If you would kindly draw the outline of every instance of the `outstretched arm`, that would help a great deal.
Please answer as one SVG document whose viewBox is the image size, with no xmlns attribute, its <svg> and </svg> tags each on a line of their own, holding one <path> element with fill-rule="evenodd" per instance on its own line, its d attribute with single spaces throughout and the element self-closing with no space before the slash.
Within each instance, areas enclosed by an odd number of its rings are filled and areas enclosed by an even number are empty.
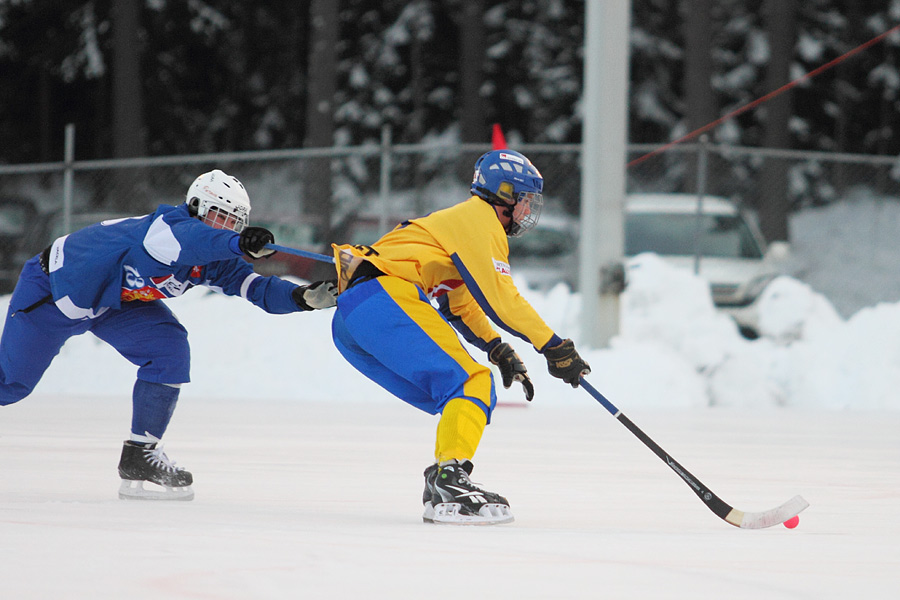
<svg viewBox="0 0 900 600">
<path fill-rule="evenodd" d="M 300 309 L 306 311 L 328 308 L 335 306 L 338 293 L 336 280 L 328 280 L 324 281 L 318 281 L 305 286 L 299 286 L 292 291 L 292 298 Z"/>
</svg>

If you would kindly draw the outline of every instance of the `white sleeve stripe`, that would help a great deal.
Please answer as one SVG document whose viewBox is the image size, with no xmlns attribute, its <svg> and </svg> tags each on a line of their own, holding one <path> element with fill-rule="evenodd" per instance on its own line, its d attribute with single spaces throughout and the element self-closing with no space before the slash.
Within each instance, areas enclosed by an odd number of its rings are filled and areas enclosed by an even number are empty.
<svg viewBox="0 0 900 600">
<path fill-rule="evenodd" d="M 49 259 L 49 270 L 51 273 L 63 267 L 64 267 L 64 247 L 68 234 L 59 238 L 52 243 Z"/>
<path fill-rule="evenodd" d="M 248 294 L 250 284 L 257 278 L 262 276 L 254 272 L 247 276 L 242 284 L 240 294 L 242 298 L 247 299 L 247 292 Z"/>
<path fill-rule="evenodd" d="M 54 302 L 56 306 L 68 319 L 77 320 L 93 319 L 98 317 L 107 311 L 109 307 L 101 307 L 95 312 L 89 308 L 83 308 L 76 306 L 68 295 Z"/>
<path fill-rule="evenodd" d="M 143 241 L 143 246 L 150 256 L 156 260 L 166 265 L 172 265 L 178 260 L 181 250 L 180 244 L 174 235 L 169 225 L 163 220 L 163 216 L 159 215 L 153 222 L 147 232 Z"/>
</svg>

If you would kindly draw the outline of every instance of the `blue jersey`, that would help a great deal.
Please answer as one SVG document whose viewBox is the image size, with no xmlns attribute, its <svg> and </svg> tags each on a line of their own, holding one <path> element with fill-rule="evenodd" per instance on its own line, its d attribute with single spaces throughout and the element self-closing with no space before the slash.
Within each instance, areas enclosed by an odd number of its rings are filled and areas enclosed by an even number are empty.
<svg viewBox="0 0 900 600">
<path fill-rule="evenodd" d="M 262 277 L 254 272 L 252 266 L 237 254 L 234 239 L 239 235 L 231 231 L 215 229 L 192 217 L 186 204 L 176 206 L 163 205 L 150 215 L 101 222 L 60 238 L 53 243 L 49 258 L 50 284 L 54 303 L 70 319 L 93 319 L 110 309 L 120 309 L 123 302 L 160 300 L 179 296 L 192 287 L 201 285 L 230 296 L 241 296 L 269 313 L 282 314 L 301 310 L 290 296 L 296 284 L 274 277 Z"/>
</svg>

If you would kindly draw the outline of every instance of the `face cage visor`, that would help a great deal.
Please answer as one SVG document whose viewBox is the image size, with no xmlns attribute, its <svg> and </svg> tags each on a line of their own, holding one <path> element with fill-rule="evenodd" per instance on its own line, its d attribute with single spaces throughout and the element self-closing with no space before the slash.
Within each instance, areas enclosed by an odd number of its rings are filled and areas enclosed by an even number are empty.
<svg viewBox="0 0 900 600">
<path fill-rule="evenodd" d="M 508 237 L 517 237 L 522 235 L 535 227 L 539 219 L 543 202 L 543 198 L 541 193 L 533 192 L 519 192 L 516 204 L 512 211 L 512 218 L 509 226 Z"/>
<path fill-rule="evenodd" d="M 216 229 L 230 230 L 239 233 L 246 227 L 248 223 L 246 219 L 235 214 L 227 211 L 220 207 L 214 206 L 210 206 L 205 215 L 201 217 L 201 221 Z"/>
</svg>

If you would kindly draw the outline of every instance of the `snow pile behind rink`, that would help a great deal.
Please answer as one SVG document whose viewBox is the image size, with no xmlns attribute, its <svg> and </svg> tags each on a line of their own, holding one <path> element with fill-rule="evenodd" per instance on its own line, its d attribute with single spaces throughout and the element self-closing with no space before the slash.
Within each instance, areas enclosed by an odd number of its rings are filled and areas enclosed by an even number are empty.
<svg viewBox="0 0 900 600">
<path fill-rule="evenodd" d="M 673 268 L 653 254 L 636 256 L 628 264 L 628 286 L 621 299 L 620 335 L 613 339 L 610 349 L 585 352 L 594 371 L 589 379 L 623 410 L 633 406 L 681 407 L 700 406 L 796 406 L 833 409 L 900 409 L 896 391 L 900 385 L 900 304 L 882 304 L 861 310 L 846 321 L 841 318 L 826 298 L 795 278 L 779 277 L 767 286 L 760 299 L 760 339 L 751 341 L 742 338 L 732 320 L 714 308 L 706 282 L 687 270 Z M 525 295 L 560 333 L 577 332 L 577 320 L 555 312 L 553 307 L 580 305 L 577 296 L 570 296 L 559 287 L 545 296 Z M 518 343 L 517 348 L 524 358 L 530 346 Z M 532 372 L 543 366 L 525 358 Z"/>
<path fill-rule="evenodd" d="M 561 285 L 543 294 L 519 285 L 519 290 L 560 336 L 573 338 L 594 370 L 589 380 L 624 411 L 636 407 L 785 406 L 832 409 L 900 409 L 900 304 L 878 304 L 843 320 L 826 299 L 805 284 L 785 276 L 772 281 L 761 297 L 761 339 L 746 341 L 729 318 L 714 309 L 706 283 L 688 271 L 675 269 L 649 253 L 633 258 L 628 265 L 628 286 L 622 297 L 620 333 L 606 350 L 585 349 L 580 334 L 580 297 Z M 192 396 L 337 401 L 395 401 L 393 397 L 357 373 L 335 350 L 330 338 L 331 310 L 273 316 L 244 301 L 197 289 L 167 303 L 187 328 L 192 350 L 192 382 L 183 388 L 182 399 Z M 40 383 L 35 393 L 130 397 L 136 368 L 90 334 L 69 340 Z M 522 356 L 536 385 L 536 402 L 593 401 L 546 374 L 546 363 L 527 343 L 502 332 Z M 509 390 L 497 389 L 500 402 L 522 402 L 518 384 Z M 10 296 L 2 296 L 0 306 L 5 314 Z M 470 348 L 475 358 L 487 362 L 477 349 Z"/>
</svg>

